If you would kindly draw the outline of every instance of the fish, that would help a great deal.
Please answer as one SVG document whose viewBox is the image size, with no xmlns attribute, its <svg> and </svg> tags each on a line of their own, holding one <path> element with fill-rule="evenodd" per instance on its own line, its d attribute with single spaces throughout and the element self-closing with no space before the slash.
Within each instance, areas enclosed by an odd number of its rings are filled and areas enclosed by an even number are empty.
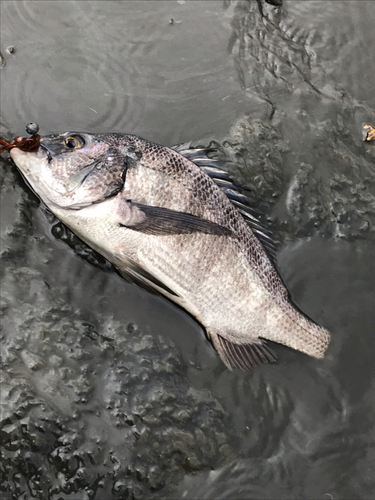
<svg viewBox="0 0 375 500">
<path fill-rule="evenodd" d="M 233 182 L 229 174 L 201 148 L 193 148 L 189 143 L 170 148 L 130 134 L 70 132 L 40 137 L 39 149 L 23 150 L 19 139 L 9 149 L 11 158 L 31 188 L 54 215 L 73 231 L 84 242 L 111 262 L 124 278 L 168 299 L 184 309 L 204 327 L 207 337 L 226 366 L 246 371 L 258 365 L 276 362 L 277 356 L 269 341 L 284 345 L 318 359 L 323 358 L 330 342 L 330 332 L 312 320 L 294 305 L 276 267 L 275 250 L 270 233 L 259 221 L 259 215 Z"/>
</svg>

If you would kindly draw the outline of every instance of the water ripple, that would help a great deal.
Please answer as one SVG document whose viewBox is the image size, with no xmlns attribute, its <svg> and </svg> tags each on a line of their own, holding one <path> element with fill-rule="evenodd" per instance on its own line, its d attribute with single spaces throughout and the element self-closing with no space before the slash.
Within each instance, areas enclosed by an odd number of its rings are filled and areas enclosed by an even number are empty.
<svg viewBox="0 0 375 500">
<path fill-rule="evenodd" d="M 20 0 L 10 3 L 4 13 L 17 19 L 18 28 L 23 28 L 27 33 L 30 29 L 40 37 L 51 30 L 60 31 L 62 26 L 64 26 L 72 31 L 78 28 L 83 28 L 90 23 L 90 18 L 87 14 L 87 7 L 85 6 L 88 2 L 73 0 L 62 2 L 48 2 L 48 9 L 45 2 L 31 2 L 27 0 Z"/>
<path fill-rule="evenodd" d="M 143 40 L 127 43 L 123 40 L 106 43 L 110 38 L 103 37 L 103 32 L 97 33 L 98 24 L 90 24 L 91 12 L 87 16 L 87 6 L 80 2 L 73 2 L 71 11 L 61 2 L 53 3 L 54 15 L 45 16 L 42 2 L 14 2 L 5 13 L 8 19 L 15 14 L 27 34 L 35 39 L 33 32 L 37 31 L 39 35 L 32 45 L 21 46 L 17 59 L 18 65 L 8 66 L 3 88 L 9 99 L 13 114 L 23 123 L 43 117 L 43 122 L 48 123 L 51 130 L 75 128 L 91 130 L 134 130 L 142 120 L 144 110 L 147 109 L 147 94 L 140 90 L 140 82 L 145 79 L 144 72 L 139 69 L 140 53 L 152 51 L 152 42 Z M 55 27 L 60 36 L 44 38 L 42 32 L 53 31 Z M 60 10 L 64 12 L 66 26 L 61 27 Z M 104 31 L 111 29 L 109 25 L 103 27 Z"/>
</svg>

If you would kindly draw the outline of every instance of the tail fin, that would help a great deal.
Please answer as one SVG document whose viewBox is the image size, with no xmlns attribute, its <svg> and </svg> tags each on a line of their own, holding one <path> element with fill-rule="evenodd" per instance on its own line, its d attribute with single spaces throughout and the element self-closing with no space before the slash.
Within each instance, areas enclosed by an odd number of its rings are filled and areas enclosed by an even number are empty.
<svg viewBox="0 0 375 500">
<path fill-rule="evenodd" d="M 296 309 L 292 304 L 284 304 L 277 314 L 274 315 L 274 325 L 269 328 L 266 337 L 267 339 L 287 346 L 319 359 L 323 358 L 330 342 L 331 335 L 326 329 L 318 325 Z"/>
</svg>

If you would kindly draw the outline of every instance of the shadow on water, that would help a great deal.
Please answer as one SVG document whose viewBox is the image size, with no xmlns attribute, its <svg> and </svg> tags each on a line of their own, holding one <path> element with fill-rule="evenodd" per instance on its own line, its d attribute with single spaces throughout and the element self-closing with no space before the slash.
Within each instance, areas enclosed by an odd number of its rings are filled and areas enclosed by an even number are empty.
<svg viewBox="0 0 375 500">
<path fill-rule="evenodd" d="M 375 487 L 374 425 L 375 271 L 373 259 L 375 216 L 375 143 L 362 142 L 362 125 L 375 122 L 373 85 L 374 63 L 370 50 L 375 13 L 370 2 L 300 2 L 267 0 L 191 2 L 39 1 L 1 1 L 1 136 L 23 135 L 26 122 L 38 121 L 42 134 L 71 129 L 131 132 L 168 145 L 195 139 L 202 144 L 211 144 L 273 229 L 278 248 L 278 267 L 296 305 L 332 332 L 332 343 L 324 360 L 318 361 L 278 345 L 279 363 L 246 373 L 227 371 L 210 346 L 201 327 L 192 318 L 169 303 L 121 280 L 103 260 L 84 246 L 43 210 L 10 161 L 0 158 L 1 218 L 2 411 L 1 416 L 2 498 L 74 499 L 203 498 L 372 498 Z"/>
</svg>

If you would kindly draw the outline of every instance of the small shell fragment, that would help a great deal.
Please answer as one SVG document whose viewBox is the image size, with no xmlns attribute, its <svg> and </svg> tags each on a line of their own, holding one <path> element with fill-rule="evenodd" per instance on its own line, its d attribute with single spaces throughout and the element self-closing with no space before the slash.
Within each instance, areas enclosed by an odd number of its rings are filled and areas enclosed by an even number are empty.
<svg viewBox="0 0 375 500">
<path fill-rule="evenodd" d="M 367 124 L 363 126 L 364 132 L 364 141 L 370 142 L 375 140 L 375 128 L 368 124 Z"/>
</svg>

